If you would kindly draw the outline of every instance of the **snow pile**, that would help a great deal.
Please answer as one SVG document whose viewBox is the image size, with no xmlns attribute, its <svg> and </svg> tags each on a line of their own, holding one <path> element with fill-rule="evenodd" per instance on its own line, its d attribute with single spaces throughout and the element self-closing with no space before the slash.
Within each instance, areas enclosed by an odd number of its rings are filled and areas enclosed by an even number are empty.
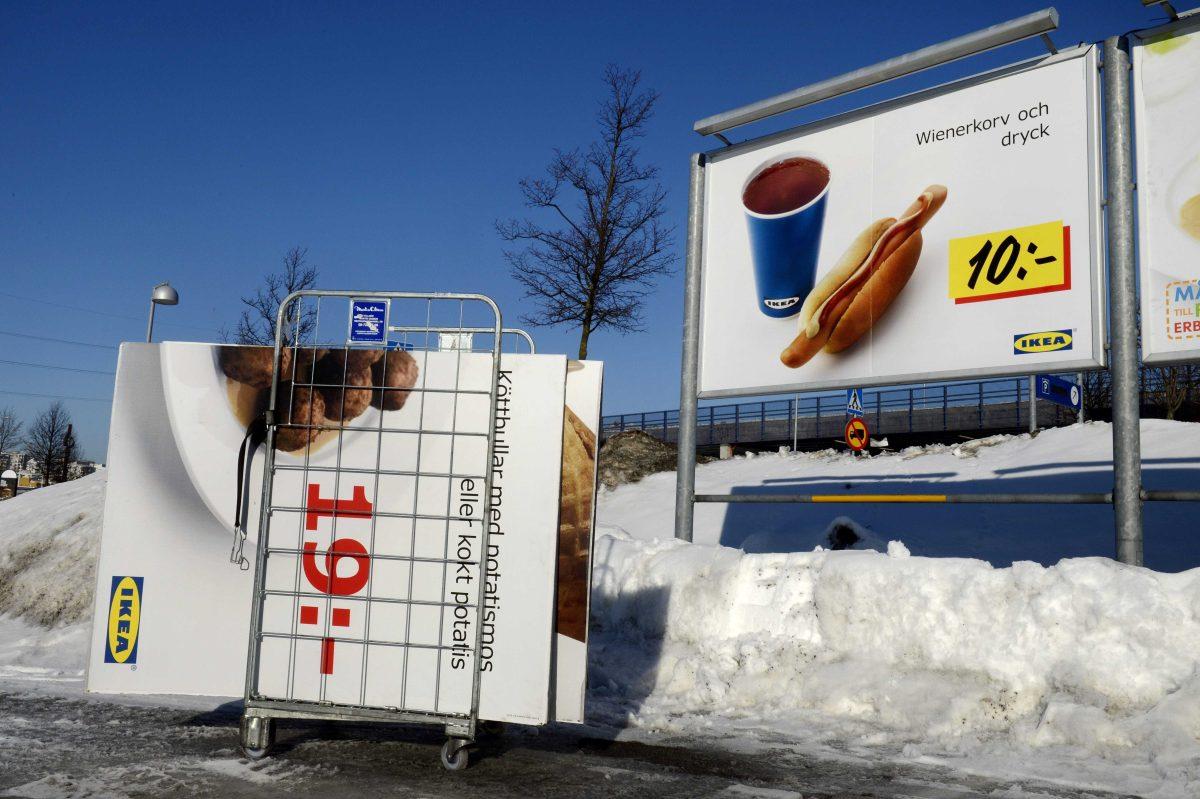
<svg viewBox="0 0 1200 799">
<path fill-rule="evenodd" d="M 965 770 L 1162 797 L 1200 795 L 1200 568 L 1200 545 L 1193 503 L 1147 503 L 1144 513 L 1147 564 L 1161 572 L 1115 564 L 1111 506 L 1009 506 L 714 504 L 696 506 L 695 546 L 672 541 L 675 475 L 669 472 L 601 493 L 594 574 L 591 707 L 615 724 L 632 724 L 654 733 L 734 735 L 828 752 L 940 763 Z M 735 459 L 697 467 L 696 493 L 927 493 L 1109 491 L 1112 486 L 1111 427 L 1101 422 L 1025 435 L 995 436 L 955 445 L 916 447 L 863 460 L 836 450 Z M 1146 419 L 1142 424 L 1144 485 L 1149 488 L 1195 488 L 1200 482 L 1200 425 Z M 831 551 L 830 534 L 841 529 L 855 533 L 854 551 Z"/>
<path fill-rule="evenodd" d="M 80 684 L 85 671 L 90 634 L 90 625 L 86 620 L 50 629 L 7 617 L 0 617 L 0 680 L 20 680 L 28 686 L 35 683 L 40 687 L 51 688 L 57 683 L 72 688 Z"/>
<path fill-rule="evenodd" d="M 990 751 L 1055 750 L 1143 767 L 1148 783 L 1197 790 L 1200 778 L 1200 569 L 1168 575 L 1099 559 L 1066 560 L 1050 568 L 1026 561 L 999 570 L 980 560 L 915 558 L 894 541 L 886 554 L 870 551 L 751 554 L 728 548 L 636 541 L 617 531 L 599 538 L 594 573 L 593 612 L 596 629 L 592 655 L 594 692 L 650 730 L 687 729 L 689 716 L 710 727 L 714 716 L 803 733 L 816 740 L 890 747 L 898 754 L 979 755 Z"/>
<path fill-rule="evenodd" d="M 103 470 L 81 479 L 28 492 L 0 504 L 0 615 L 16 616 L 45 627 L 69 624 L 90 618 L 100 535 L 106 479 Z"/>
</svg>

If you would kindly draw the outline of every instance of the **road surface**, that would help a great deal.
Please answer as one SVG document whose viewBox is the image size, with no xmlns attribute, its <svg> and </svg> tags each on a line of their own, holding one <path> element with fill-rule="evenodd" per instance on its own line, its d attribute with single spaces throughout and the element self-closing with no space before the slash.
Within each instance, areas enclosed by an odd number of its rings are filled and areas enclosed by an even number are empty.
<svg viewBox="0 0 1200 799">
<path fill-rule="evenodd" d="M 79 696 L 32 694 L 0 687 L 0 797 L 153 797 L 165 796 L 260 797 L 275 795 L 335 799 L 339 797 L 394 796 L 460 799 L 465 796 L 525 799 L 541 797 L 720 797 L 724 799 L 795 799 L 799 797 L 911 797 L 915 799 L 996 796 L 1016 788 L 1054 798 L 1112 796 L 1094 792 L 1079 793 L 1038 783 L 1005 783 L 933 769 L 810 758 L 781 746 L 752 754 L 733 753 L 692 741 L 665 740 L 656 745 L 614 740 L 610 731 L 559 726 L 538 730 L 514 727 L 475 750 L 470 769 L 456 773 L 444 772 L 438 761 L 441 736 L 432 728 L 283 721 L 279 725 L 274 755 L 260 762 L 245 761 L 236 750 L 239 707 L 233 703 L 209 712 L 142 705 L 113 704 Z"/>
</svg>

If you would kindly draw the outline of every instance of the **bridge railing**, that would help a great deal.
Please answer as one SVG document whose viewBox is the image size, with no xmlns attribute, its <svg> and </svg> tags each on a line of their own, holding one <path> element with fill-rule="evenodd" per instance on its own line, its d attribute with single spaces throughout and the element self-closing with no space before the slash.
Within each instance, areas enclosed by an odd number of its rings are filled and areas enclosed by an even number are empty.
<svg viewBox="0 0 1200 799">
<path fill-rule="evenodd" d="M 1018 428 L 1028 424 L 1029 378 L 1016 377 L 863 390 L 863 408 L 874 437 L 892 434 L 981 431 Z M 697 444 L 706 445 L 771 441 L 809 440 L 816 438 L 841 438 L 846 417 L 846 396 L 844 391 L 799 395 L 792 398 L 703 406 L 698 409 Z M 638 429 L 670 443 L 677 440 L 679 422 L 677 409 L 605 416 L 602 421 L 602 438 L 625 430 Z M 1049 426 L 1074 421 L 1074 413 L 1051 403 L 1038 401 L 1038 424 Z"/>
</svg>

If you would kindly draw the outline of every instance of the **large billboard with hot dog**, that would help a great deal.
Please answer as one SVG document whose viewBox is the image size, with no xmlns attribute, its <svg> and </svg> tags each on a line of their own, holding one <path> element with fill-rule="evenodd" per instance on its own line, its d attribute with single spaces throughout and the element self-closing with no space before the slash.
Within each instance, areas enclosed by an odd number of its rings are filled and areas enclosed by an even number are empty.
<svg viewBox="0 0 1200 799">
<path fill-rule="evenodd" d="M 1099 110 L 1095 48 L 1084 47 L 707 154 L 705 167 L 700 362 L 700 394 L 709 397 L 1093 367 L 1104 364 L 1100 223 Z"/>
</svg>

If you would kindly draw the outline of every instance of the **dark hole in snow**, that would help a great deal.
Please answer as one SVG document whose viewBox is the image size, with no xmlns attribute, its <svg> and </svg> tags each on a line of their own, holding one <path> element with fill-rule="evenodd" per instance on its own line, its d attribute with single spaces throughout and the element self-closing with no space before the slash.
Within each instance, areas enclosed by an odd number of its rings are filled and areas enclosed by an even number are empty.
<svg viewBox="0 0 1200 799">
<path fill-rule="evenodd" d="M 829 530 L 827 534 L 830 549 L 835 550 L 851 549 L 860 539 L 859 535 L 847 524 L 840 522 L 835 522 Z"/>
</svg>

